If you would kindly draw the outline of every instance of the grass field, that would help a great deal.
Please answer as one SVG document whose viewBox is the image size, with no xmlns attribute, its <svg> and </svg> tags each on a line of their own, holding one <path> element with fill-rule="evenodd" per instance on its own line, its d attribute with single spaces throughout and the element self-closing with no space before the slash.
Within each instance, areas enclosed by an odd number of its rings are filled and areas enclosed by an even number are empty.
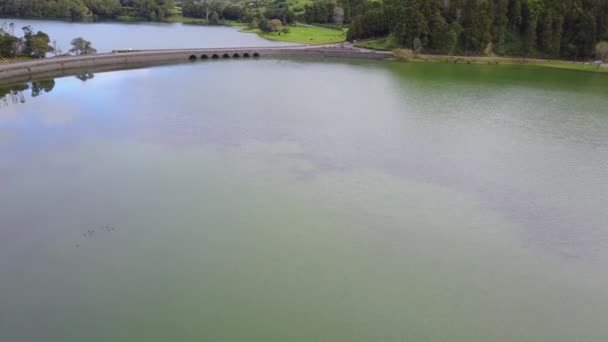
<svg viewBox="0 0 608 342">
<path fill-rule="evenodd" d="M 385 51 L 390 51 L 398 47 L 395 41 L 390 37 L 391 36 L 387 37 L 375 39 L 358 42 L 356 45 L 358 47 L 369 49 Z"/>
<path fill-rule="evenodd" d="M 292 26 L 288 26 L 290 32 L 286 33 L 278 33 L 280 32 L 266 33 L 262 32 L 258 29 L 246 29 L 242 31 L 255 33 L 266 39 L 272 40 L 306 44 L 322 44 L 337 43 L 345 41 L 346 37 L 346 32 L 343 30 L 339 30 L 314 26 L 294 25 Z"/>
</svg>

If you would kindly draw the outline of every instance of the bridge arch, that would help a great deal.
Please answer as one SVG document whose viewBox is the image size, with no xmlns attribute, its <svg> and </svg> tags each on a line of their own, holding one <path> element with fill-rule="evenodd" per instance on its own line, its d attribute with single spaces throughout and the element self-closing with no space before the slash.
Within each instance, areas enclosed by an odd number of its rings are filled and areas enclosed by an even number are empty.
<svg viewBox="0 0 608 342">
<path fill-rule="evenodd" d="M 222 56 L 222 58 L 230 58 L 230 55 L 228 53 L 224 53 Z"/>
<path fill-rule="evenodd" d="M 254 52 L 253 55 L 253 57 L 260 57 L 260 54 L 258 52 Z"/>
<path fill-rule="evenodd" d="M 235 53 L 231 56 L 234 58 L 238 58 L 241 56 L 237 53 Z"/>
<path fill-rule="evenodd" d="M 194 61 L 198 58 L 194 55 L 190 55 L 189 58 L 190 61 Z"/>
<path fill-rule="evenodd" d="M 208 59 L 208 55 L 207 54 L 203 54 L 199 57 L 202 59 Z"/>
<path fill-rule="evenodd" d="M 243 56 L 245 58 L 249 58 L 250 57 L 249 53 L 244 53 Z"/>
<path fill-rule="evenodd" d="M 220 57 L 216 54 L 213 54 L 212 57 L 212 59 L 217 59 Z"/>
</svg>

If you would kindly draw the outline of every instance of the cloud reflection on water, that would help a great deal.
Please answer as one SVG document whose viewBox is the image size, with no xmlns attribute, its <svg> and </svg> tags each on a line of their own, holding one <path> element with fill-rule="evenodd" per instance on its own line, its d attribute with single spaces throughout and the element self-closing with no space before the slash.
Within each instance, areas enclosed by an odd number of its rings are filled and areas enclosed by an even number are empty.
<svg viewBox="0 0 608 342">
<path fill-rule="evenodd" d="M 477 67 L 458 66 L 446 74 L 422 77 L 425 66 L 365 63 L 302 63 L 295 61 L 221 62 L 104 73 L 84 84 L 74 79 L 61 79 L 61 92 L 23 105 L 24 113 L 35 113 L 43 125 L 65 125 L 80 119 L 78 127 L 65 127 L 54 136 L 66 146 L 84 140 L 112 140 L 156 144 L 172 147 L 177 151 L 211 145 L 245 147 L 258 143 L 292 146 L 290 150 L 275 150 L 278 156 L 304 162 L 305 168 L 294 170 L 302 180 L 328 170 L 374 169 L 394 176 L 441 185 L 476 196 L 486 209 L 495 211 L 522 227 L 522 241 L 567 257 L 591 257 L 608 244 L 608 216 L 599 212 L 605 206 L 608 180 L 601 161 L 608 160 L 608 122 L 597 109 L 608 104 L 594 89 L 599 81 L 594 77 L 588 93 L 559 88 L 545 89 L 542 77 L 527 82 L 523 73 L 511 82 L 512 74 L 494 74 L 485 69 L 471 79 L 466 77 Z M 557 76 L 552 74 L 548 78 L 553 85 Z M 14 131 L 31 130 L 21 126 Z"/>
</svg>

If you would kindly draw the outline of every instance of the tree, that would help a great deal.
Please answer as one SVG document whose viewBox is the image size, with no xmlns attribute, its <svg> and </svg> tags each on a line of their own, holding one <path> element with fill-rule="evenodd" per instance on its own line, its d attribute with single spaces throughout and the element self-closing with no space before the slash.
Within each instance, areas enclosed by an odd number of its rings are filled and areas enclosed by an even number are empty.
<svg viewBox="0 0 608 342">
<path fill-rule="evenodd" d="M 333 22 L 333 12 L 335 5 L 332 1 L 328 0 L 316 0 L 304 6 L 304 18 L 307 23 L 326 23 Z"/>
<path fill-rule="evenodd" d="M 603 42 L 597 43 L 595 47 L 595 52 L 598 59 L 603 61 L 604 63 L 608 63 L 608 42 L 604 41 Z"/>
<path fill-rule="evenodd" d="M 295 17 L 294 11 L 291 8 L 289 4 L 286 0 L 270 0 L 267 4 L 264 12 L 264 16 L 268 19 L 277 19 L 284 23 L 290 23 L 294 21 Z"/>
<path fill-rule="evenodd" d="M 81 37 L 77 37 L 72 40 L 71 43 L 72 48 L 68 51 L 77 55 L 82 55 L 93 54 L 97 52 L 97 50 L 92 47 L 92 42 L 88 41 Z"/>
<path fill-rule="evenodd" d="M 95 17 L 112 18 L 118 15 L 121 9 L 121 4 L 119 0 L 83 0 L 84 4 L 91 12 Z"/>
<path fill-rule="evenodd" d="M 413 42 L 412 47 L 414 51 L 414 52 L 418 53 L 422 51 L 423 47 L 422 43 L 420 39 L 421 38 L 415 38 Z"/>
<path fill-rule="evenodd" d="M 338 0 L 337 3 L 344 9 L 345 15 L 345 22 L 349 22 L 359 15 L 363 13 L 365 6 L 365 0 Z"/>
<path fill-rule="evenodd" d="M 151 20 L 159 20 L 164 18 L 170 15 L 171 11 L 175 5 L 173 0 L 123 0 L 120 2 L 132 8 L 136 16 L 142 17 Z"/>
<path fill-rule="evenodd" d="M 22 45 L 23 55 L 35 58 L 45 58 L 47 53 L 52 52 L 53 48 L 50 44 L 50 39 L 48 35 L 44 32 L 40 31 L 34 34 L 30 25 L 23 28 L 24 33 L 24 37 L 22 39 Z"/>
<path fill-rule="evenodd" d="M 67 18 L 74 21 L 87 20 L 101 18 L 113 18 L 120 15 L 145 18 L 150 20 L 161 19 L 169 15 L 175 6 L 174 0 L 0 0 L 0 15 L 5 16 L 28 17 L 55 18 Z"/>
<path fill-rule="evenodd" d="M 388 24 L 383 15 L 384 12 L 380 9 L 376 9 L 365 12 L 365 14 L 356 16 L 352 21 L 349 29 L 347 32 L 347 39 L 352 40 L 362 38 L 380 37 L 389 33 L 389 29 Z"/>
<path fill-rule="evenodd" d="M 428 48 L 433 51 L 444 53 L 450 52 L 452 48 L 451 38 L 448 24 L 441 14 L 439 7 L 440 6 L 436 6 L 432 11 L 433 12 L 430 16 L 428 23 L 429 33 L 429 37 Z"/>
<path fill-rule="evenodd" d="M 53 40 L 52 44 L 54 57 L 62 54 L 63 53 L 62 49 L 58 46 L 58 44 L 56 40 Z"/>
<path fill-rule="evenodd" d="M 507 33 L 509 19 L 508 18 L 508 8 L 509 0 L 496 0 L 493 13 L 493 18 L 492 37 L 496 52 L 500 54 L 504 54 L 504 46 L 506 42 L 506 31 Z"/>
<path fill-rule="evenodd" d="M 75 75 L 76 78 L 84 82 L 85 82 L 90 79 L 92 79 L 94 78 L 94 74 L 92 73 L 88 73 L 84 72 L 86 73 L 80 73 Z"/>
<path fill-rule="evenodd" d="M 240 20 L 242 15 L 242 10 L 240 6 L 238 5 L 227 5 L 223 10 L 222 15 L 224 19 L 229 20 Z"/>
<path fill-rule="evenodd" d="M 453 22 L 450 26 L 446 40 L 446 47 L 448 48 L 448 52 L 450 55 L 454 54 L 458 44 L 459 38 L 463 31 L 463 29 L 459 23 L 457 22 Z"/>
<path fill-rule="evenodd" d="M 532 55 L 580 59 L 590 59 L 596 55 L 595 47 L 599 41 L 608 41 L 608 0 L 314 0 L 302 2 L 287 0 L 259 0 L 243 2 L 236 0 L 177 0 L 185 17 L 204 18 L 210 23 L 216 23 L 222 19 L 239 20 L 250 23 L 250 27 L 270 32 L 277 28 L 268 21 L 277 19 L 284 25 L 297 20 L 320 24 L 334 23 L 338 25 L 349 23 L 348 39 L 379 37 L 390 35 L 392 44 L 413 49 L 415 40 L 418 48 L 429 52 L 474 54 L 495 53 L 502 55 Z M 160 20 L 171 14 L 174 7 L 175 0 L 0 0 L 0 16 L 11 17 L 46 17 L 82 20 L 123 16 Z M 21 41 L 16 41 L 11 26 L 0 24 L 0 55 L 42 56 L 43 52 L 31 49 L 45 50 L 44 36 L 32 33 Z"/>
<path fill-rule="evenodd" d="M 336 25 L 341 26 L 343 25 L 345 16 L 344 9 L 341 7 L 340 7 L 337 6 L 333 8 L 333 21 Z"/>
<path fill-rule="evenodd" d="M 338 4 L 344 6 L 347 23 L 350 19 L 350 25 L 347 34 L 348 39 L 367 38 L 390 34 L 401 47 L 413 48 L 414 42 L 418 38 L 417 44 L 427 51 L 445 53 L 517 55 L 533 55 L 588 59 L 594 56 L 594 47 L 600 41 L 608 41 L 608 0 L 384 0 L 380 1 L 364 0 L 338 0 Z M 349 17 L 350 9 L 358 8 L 355 14 Z M 379 16 L 375 15 L 378 8 L 383 13 Z M 381 29 L 383 25 L 387 27 L 386 32 Z M 305 9 L 315 10 L 314 6 Z"/>
<path fill-rule="evenodd" d="M 209 24 L 214 25 L 218 25 L 219 23 L 219 16 L 217 12 L 215 11 L 213 11 L 209 20 Z"/>
<path fill-rule="evenodd" d="M 408 48 L 413 48 L 414 41 L 419 38 L 421 46 L 425 47 L 428 41 L 428 21 L 422 10 L 423 0 L 393 0 L 393 2 L 390 11 L 394 11 L 396 16 L 392 20 L 397 22 L 394 32 L 398 43 Z"/>
<path fill-rule="evenodd" d="M 540 15 L 543 10 L 544 6 L 542 0 L 528 0 L 523 3 L 522 10 L 522 16 L 523 20 L 522 22 L 524 34 L 524 50 L 527 55 L 531 55 L 535 53 L 538 42 L 537 41 L 537 32 L 538 20 Z"/>
<path fill-rule="evenodd" d="M 201 2 L 194 2 L 190 0 L 182 5 L 182 14 L 187 17 L 200 18 L 204 18 L 208 24 L 219 24 L 220 14 L 221 13 L 226 16 L 225 11 L 227 9 L 227 16 L 233 16 L 232 20 L 236 20 L 239 18 L 233 18 L 237 15 L 240 19 L 240 7 L 236 6 L 232 6 L 225 7 L 223 2 L 218 0 L 204 0 Z M 214 11 L 216 14 L 217 18 L 214 18 Z"/>
<path fill-rule="evenodd" d="M 463 15 L 462 26 L 464 30 L 462 35 L 463 45 L 466 55 L 470 52 L 479 53 L 484 50 L 491 41 L 491 17 L 487 3 L 479 3 L 475 0 L 466 3 L 463 9 Z"/>
<path fill-rule="evenodd" d="M 267 33 L 272 32 L 272 27 L 269 23 L 269 21 L 264 17 L 260 17 L 262 18 L 257 19 L 258 27 L 262 32 Z"/>
<path fill-rule="evenodd" d="M 31 93 L 31 97 L 36 97 L 40 95 L 44 92 L 44 93 L 48 93 L 52 91 L 55 85 L 55 80 L 53 79 L 50 79 L 46 80 L 36 81 L 32 82 Z"/>
<path fill-rule="evenodd" d="M 0 57 L 13 57 L 17 56 L 20 47 L 21 41 L 20 39 L 10 34 L 4 32 L 0 30 Z"/>
<path fill-rule="evenodd" d="M 280 32 L 282 29 L 282 22 L 278 19 L 271 19 L 273 20 L 269 20 L 267 24 L 269 27 L 269 31 L 272 32 Z"/>
</svg>

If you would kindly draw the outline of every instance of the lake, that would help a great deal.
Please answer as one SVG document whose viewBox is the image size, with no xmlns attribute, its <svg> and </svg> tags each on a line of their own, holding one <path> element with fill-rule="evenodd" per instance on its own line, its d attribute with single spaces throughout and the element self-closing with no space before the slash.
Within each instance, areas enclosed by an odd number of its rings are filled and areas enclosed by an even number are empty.
<svg viewBox="0 0 608 342">
<path fill-rule="evenodd" d="M 259 60 L 214 61 L 59 78 L 16 88 L 0 102 L 0 341 L 530 341 L 538 342 L 605 341 L 608 334 L 608 164 L 608 75 L 520 66 L 464 65 L 328 60 Z"/>
<path fill-rule="evenodd" d="M 92 42 L 93 46 L 100 52 L 109 52 L 113 50 L 130 49 L 161 49 L 184 48 L 231 47 L 257 47 L 293 45 L 295 44 L 266 40 L 252 33 L 242 33 L 238 27 L 218 26 L 206 26 L 177 23 L 163 23 L 153 22 L 135 23 L 113 22 L 71 22 L 56 20 L 16 19 L 12 18 L 0 18 L 0 23 L 15 24 L 15 35 L 23 36 L 22 27 L 30 25 L 34 31 L 42 30 L 50 36 L 51 41 L 56 41 L 59 48 L 66 54 L 70 48 L 70 43 L 72 39 L 80 36 Z"/>
</svg>

